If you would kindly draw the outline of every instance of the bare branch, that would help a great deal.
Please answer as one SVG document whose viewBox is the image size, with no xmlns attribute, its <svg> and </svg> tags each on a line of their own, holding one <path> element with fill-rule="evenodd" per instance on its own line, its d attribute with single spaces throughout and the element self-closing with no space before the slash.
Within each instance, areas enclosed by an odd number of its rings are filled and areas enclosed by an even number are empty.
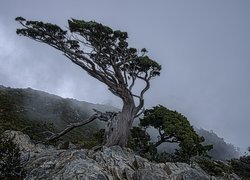
<svg viewBox="0 0 250 180">
<path fill-rule="evenodd" d="M 143 78 L 139 76 L 137 77 L 145 81 L 146 83 L 146 85 L 142 91 L 141 90 L 140 96 L 140 100 L 139 104 L 136 108 L 136 112 L 139 112 L 140 110 L 144 105 L 144 95 L 146 91 L 150 88 L 150 84 L 149 79 Z"/>
<path fill-rule="evenodd" d="M 158 131 L 160 135 L 161 139 L 163 137 L 163 133 L 162 133 L 160 128 L 159 127 Z"/>
<path fill-rule="evenodd" d="M 96 114 L 94 114 L 87 119 L 83 121 L 80 122 L 72 123 L 66 128 L 62 131 L 56 134 L 54 134 L 47 139 L 47 141 L 54 141 L 66 134 L 74 129 L 78 127 L 80 127 L 89 123 L 95 120 L 96 119 L 98 119 L 102 121 L 106 121 L 105 122 L 117 115 L 117 113 L 115 112 L 110 112 L 102 113 L 102 112 L 95 109 L 93 109 L 95 113 Z"/>
<path fill-rule="evenodd" d="M 142 112 L 137 113 L 134 118 L 138 118 L 140 116 L 145 112 L 145 108 L 144 108 L 140 111 Z"/>
<path fill-rule="evenodd" d="M 131 91 L 135 83 L 136 78 L 133 76 L 132 77 L 132 82 L 129 87 L 130 92 Z"/>
<path fill-rule="evenodd" d="M 93 115 L 86 120 L 84 121 L 70 124 L 68 127 L 59 133 L 53 135 L 48 138 L 47 141 L 54 141 L 66 134 L 72 130 L 78 127 L 80 127 L 89 123 L 93 121 L 98 118 L 99 118 L 99 115 L 97 114 L 95 114 Z"/>
<path fill-rule="evenodd" d="M 108 111 L 104 113 L 102 113 L 102 112 L 95 109 L 92 110 L 98 114 L 100 114 L 100 117 L 98 119 L 101 121 L 105 121 L 106 122 L 110 119 L 111 119 L 118 114 L 116 113 L 118 112 L 112 112 Z"/>
<path fill-rule="evenodd" d="M 140 99 L 142 98 L 138 95 L 134 94 L 132 94 L 132 96 L 137 98 Z"/>
<path fill-rule="evenodd" d="M 182 141 L 174 140 L 165 140 L 164 142 L 176 143 L 180 143 Z"/>
</svg>

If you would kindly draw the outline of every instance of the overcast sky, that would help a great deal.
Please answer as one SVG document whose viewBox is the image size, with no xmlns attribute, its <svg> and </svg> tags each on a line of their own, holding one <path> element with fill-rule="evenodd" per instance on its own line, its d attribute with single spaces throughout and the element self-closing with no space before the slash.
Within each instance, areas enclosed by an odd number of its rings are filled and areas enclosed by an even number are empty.
<svg viewBox="0 0 250 180">
<path fill-rule="evenodd" d="M 0 84 L 7 86 L 23 88 L 28 87 L 41 90 L 62 96 L 95 103 L 108 103 L 116 106 L 120 106 L 120 101 L 108 92 L 107 88 L 96 80 L 89 76 L 78 67 L 67 60 L 57 51 L 47 46 L 33 41 L 27 38 L 16 36 L 15 31 L 19 26 L 14 20 L 18 15 L 30 20 L 41 20 L 58 24 L 63 27 L 67 27 L 67 19 L 74 18 L 98 21 L 115 29 L 119 29 L 128 32 L 130 45 L 137 48 L 146 48 L 151 58 L 159 62 L 163 68 L 161 76 L 152 81 L 152 85 L 145 98 L 147 108 L 161 104 L 184 114 L 194 126 L 212 130 L 228 142 L 240 147 L 245 151 L 246 147 L 250 146 L 250 37 L 250 0 L 209 0 L 205 1 L 195 0 L 156 0 L 129 0 L 125 1 L 113 0 L 71 0 L 45 0 L 41 1 L 29 0 L 22 1 L 18 0 L 1 0 L 0 5 Z"/>
</svg>

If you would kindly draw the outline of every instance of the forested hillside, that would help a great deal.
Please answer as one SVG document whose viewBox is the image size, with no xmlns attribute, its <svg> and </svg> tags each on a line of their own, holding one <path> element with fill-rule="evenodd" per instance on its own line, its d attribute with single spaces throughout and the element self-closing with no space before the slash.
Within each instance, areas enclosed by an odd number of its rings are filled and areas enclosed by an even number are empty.
<svg viewBox="0 0 250 180">
<path fill-rule="evenodd" d="M 10 129 L 18 130 L 22 131 L 30 136 L 35 140 L 39 141 L 49 135 L 49 131 L 57 132 L 65 128 L 69 123 L 83 120 L 89 117 L 93 112 L 93 108 L 102 111 L 118 110 L 113 107 L 95 104 L 90 103 L 82 101 L 78 101 L 73 99 L 65 99 L 58 96 L 47 93 L 40 91 L 34 90 L 30 88 L 24 89 L 17 89 L 0 86 L 0 132 Z M 86 126 L 74 130 L 65 137 L 73 141 L 78 141 L 84 139 L 89 139 L 97 130 L 100 123 L 92 122 Z"/>
</svg>

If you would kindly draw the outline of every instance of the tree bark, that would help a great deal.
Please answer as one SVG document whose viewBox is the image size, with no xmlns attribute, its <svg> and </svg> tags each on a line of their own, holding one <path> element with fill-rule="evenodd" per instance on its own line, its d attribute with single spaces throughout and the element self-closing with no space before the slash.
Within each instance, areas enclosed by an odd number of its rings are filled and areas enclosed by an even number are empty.
<svg viewBox="0 0 250 180">
<path fill-rule="evenodd" d="M 106 138 L 106 142 L 105 146 L 109 147 L 111 146 L 118 145 L 122 147 L 125 147 L 127 144 L 128 139 L 134 118 L 135 114 L 135 107 L 134 102 L 132 98 L 129 98 L 129 100 L 125 101 L 121 112 L 116 115 L 118 116 L 116 116 L 107 123 L 106 132 L 105 131 Z"/>
</svg>

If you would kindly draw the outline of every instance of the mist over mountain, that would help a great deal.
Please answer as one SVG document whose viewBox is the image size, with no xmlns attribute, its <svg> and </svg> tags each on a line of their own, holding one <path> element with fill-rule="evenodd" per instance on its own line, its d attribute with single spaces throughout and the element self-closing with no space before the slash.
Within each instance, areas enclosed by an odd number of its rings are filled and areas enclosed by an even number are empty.
<svg viewBox="0 0 250 180">
<path fill-rule="evenodd" d="M 8 129 L 20 130 L 25 132 L 32 136 L 37 130 L 37 126 L 30 125 L 30 123 L 35 123 L 45 124 L 43 123 L 53 124 L 54 131 L 58 132 L 65 128 L 70 123 L 84 120 L 93 114 L 93 108 L 103 112 L 108 111 L 120 111 L 118 109 L 108 105 L 95 104 L 78 100 L 65 98 L 47 93 L 42 91 L 34 90 L 30 88 L 22 89 L 6 87 L 0 85 L 0 128 L 1 132 Z M 201 129 L 195 129 L 200 136 L 204 136 L 206 144 L 213 144 L 213 148 L 208 154 L 215 159 L 224 161 L 233 158 L 238 158 L 240 154 L 238 149 L 234 145 L 226 143 L 223 138 L 217 136 L 214 132 Z M 71 140 L 76 139 L 78 140 L 95 138 L 91 135 L 98 131 L 100 128 L 104 128 L 105 124 L 99 121 L 93 121 L 93 122 L 80 128 L 77 128 L 65 136 L 65 138 Z M 160 151 L 174 152 L 174 148 L 178 148 L 178 144 L 164 143 L 159 148 Z M 157 140 L 156 131 L 150 127 L 149 132 L 153 141 Z M 39 124 L 39 131 L 43 131 L 47 128 L 41 128 Z"/>
<path fill-rule="evenodd" d="M 220 137 L 212 131 L 208 131 L 204 129 L 196 129 L 196 131 L 199 135 L 204 137 L 205 139 L 205 144 L 213 144 L 213 149 L 209 151 L 209 153 L 208 154 L 215 159 L 221 160 L 224 161 L 229 160 L 233 158 L 239 158 L 241 154 L 239 148 L 236 147 L 232 144 L 226 143 L 223 138 Z"/>
<path fill-rule="evenodd" d="M 111 106 L 105 105 L 95 104 L 82 101 L 78 101 L 73 99 L 64 98 L 41 91 L 31 89 L 31 88 L 22 89 L 0 86 L 0 128 L 1 132 L 8 129 L 20 130 L 25 132 L 31 136 L 34 133 L 39 133 L 32 130 L 38 128 L 38 131 L 47 130 L 47 127 L 42 127 L 46 122 L 46 125 L 52 125 L 55 132 L 58 132 L 66 128 L 68 124 L 86 119 L 93 114 L 94 114 L 93 109 L 96 109 L 103 112 L 108 111 L 117 111 L 119 110 Z M 88 138 L 101 127 L 105 126 L 100 122 L 94 121 L 83 127 L 78 128 L 66 135 L 70 140 L 74 139 L 86 139 Z"/>
</svg>

